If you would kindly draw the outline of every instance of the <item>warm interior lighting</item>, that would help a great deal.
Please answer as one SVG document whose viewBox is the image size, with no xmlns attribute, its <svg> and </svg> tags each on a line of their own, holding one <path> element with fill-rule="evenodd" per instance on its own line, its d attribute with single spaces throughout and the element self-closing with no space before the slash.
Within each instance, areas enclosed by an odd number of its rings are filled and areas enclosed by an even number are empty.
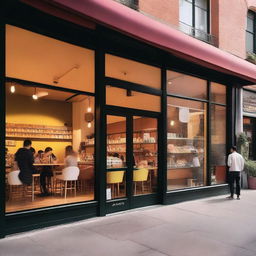
<svg viewBox="0 0 256 256">
<path fill-rule="evenodd" d="M 13 84 L 10 88 L 11 93 L 14 93 L 15 91 L 15 86 Z"/>
<path fill-rule="evenodd" d="M 172 126 L 176 125 L 175 124 L 175 123 L 172 119 L 170 122 L 171 127 Z"/>
<path fill-rule="evenodd" d="M 32 96 L 33 100 L 37 100 L 38 98 L 36 91 L 36 87 L 34 93 Z"/>
<path fill-rule="evenodd" d="M 91 128 L 92 124 L 91 126 L 91 122 L 88 122 L 87 127 L 90 128 Z"/>
<path fill-rule="evenodd" d="M 88 97 L 88 106 L 87 111 L 88 113 L 92 112 L 92 109 L 90 105 L 90 97 Z"/>
</svg>

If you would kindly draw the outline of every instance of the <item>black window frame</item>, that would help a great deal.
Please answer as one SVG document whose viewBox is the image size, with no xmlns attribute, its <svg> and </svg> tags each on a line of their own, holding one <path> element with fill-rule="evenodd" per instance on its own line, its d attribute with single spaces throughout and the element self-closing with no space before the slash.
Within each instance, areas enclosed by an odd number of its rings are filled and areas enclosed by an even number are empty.
<svg viewBox="0 0 256 256">
<path fill-rule="evenodd" d="M 250 19 L 252 18 L 248 16 L 251 15 L 253 16 L 253 32 L 249 31 L 248 28 L 248 23 L 247 23 L 246 30 L 246 35 L 248 34 L 253 35 L 253 52 L 251 53 L 256 53 L 256 13 L 254 11 L 250 10 L 249 10 L 247 14 L 247 20 L 248 22 L 248 19 Z M 247 48 L 247 39 L 246 42 L 246 51 L 249 52 Z"/>
<path fill-rule="evenodd" d="M 210 33 L 210 1 L 208 0 L 206 0 L 207 4 L 207 5 L 206 9 L 205 9 L 201 7 L 196 4 L 196 0 L 189 0 L 191 1 L 185 0 L 186 1 L 190 2 L 192 5 L 192 28 L 194 28 L 193 32 L 193 36 L 195 36 L 195 30 L 198 30 L 204 32 L 208 34 Z M 196 7 L 201 9 L 202 10 L 206 11 L 207 17 L 207 31 L 204 31 L 199 29 L 195 27 L 196 19 Z M 190 26 L 190 25 L 185 23 L 180 20 L 179 19 L 179 23 L 186 24 L 184 25 Z"/>
</svg>

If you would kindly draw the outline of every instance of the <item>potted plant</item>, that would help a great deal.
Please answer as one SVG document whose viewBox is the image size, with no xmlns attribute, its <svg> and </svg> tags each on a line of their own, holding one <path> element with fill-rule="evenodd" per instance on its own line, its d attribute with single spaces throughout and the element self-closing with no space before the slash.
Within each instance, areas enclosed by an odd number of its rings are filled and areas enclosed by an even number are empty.
<svg viewBox="0 0 256 256">
<path fill-rule="evenodd" d="M 245 161 L 247 161 L 249 157 L 249 142 L 247 137 L 245 133 L 240 133 L 237 139 L 237 148 L 239 153 L 244 157 Z M 241 174 L 242 186 L 243 188 L 247 189 L 248 187 L 248 174 L 245 169 Z"/>
<path fill-rule="evenodd" d="M 248 159 L 245 163 L 245 171 L 248 175 L 248 187 L 251 189 L 256 189 L 256 162 L 249 160 Z"/>
<path fill-rule="evenodd" d="M 254 53 L 247 52 L 247 56 L 246 60 L 254 64 L 256 64 L 256 54 Z"/>
</svg>

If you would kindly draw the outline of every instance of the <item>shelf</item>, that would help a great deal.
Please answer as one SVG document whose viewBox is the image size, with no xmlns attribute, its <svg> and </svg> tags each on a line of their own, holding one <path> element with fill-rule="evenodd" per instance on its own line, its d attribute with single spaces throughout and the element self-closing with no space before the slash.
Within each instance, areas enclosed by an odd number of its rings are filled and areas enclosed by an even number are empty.
<svg viewBox="0 0 256 256">
<path fill-rule="evenodd" d="M 142 143 L 138 142 L 134 142 L 132 143 L 136 145 L 137 144 L 158 144 L 155 142 L 140 142 Z M 107 143 L 107 145 L 126 145 L 126 143 Z"/>
<path fill-rule="evenodd" d="M 196 152 L 168 152 L 168 154 L 204 154 L 204 152 L 200 153 Z"/>
<path fill-rule="evenodd" d="M 194 167 L 192 166 L 186 166 L 180 167 L 176 166 L 178 167 L 169 167 L 166 169 L 170 170 L 181 169 L 189 169 Z"/>
<path fill-rule="evenodd" d="M 36 136 L 38 137 L 26 136 L 6 136 L 6 139 L 24 139 L 28 138 L 26 139 L 41 140 L 55 140 L 68 141 L 72 141 L 72 138 L 69 139 L 65 138 L 56 138 L 44 137 L 40 137 Z"/>
<path fill-rule="evenodd" d="M 204 138 L 166 138 L 169 140 L 202 140 L 203 142 Z"/>
</svg>

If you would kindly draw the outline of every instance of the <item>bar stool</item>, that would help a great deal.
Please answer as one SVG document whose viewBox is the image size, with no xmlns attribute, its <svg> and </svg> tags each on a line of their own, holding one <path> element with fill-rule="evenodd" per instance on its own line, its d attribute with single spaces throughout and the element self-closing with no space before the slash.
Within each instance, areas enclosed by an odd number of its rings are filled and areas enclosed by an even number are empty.
<svg viewBox="0 0 256 256">
<path fill-rule="evenodd" d="M 111 188 L 111 193 L 113 197 L 115 194 L 115 184 L 117 187 L 117 196 L 119 196 L 120 190 L 120 183 L 124 182 L 123 181 L 124 173 L 126 171 L 109 171 L 111 172 L 107 172 L 107 184 L 110 184 Z"/>
</svg>

